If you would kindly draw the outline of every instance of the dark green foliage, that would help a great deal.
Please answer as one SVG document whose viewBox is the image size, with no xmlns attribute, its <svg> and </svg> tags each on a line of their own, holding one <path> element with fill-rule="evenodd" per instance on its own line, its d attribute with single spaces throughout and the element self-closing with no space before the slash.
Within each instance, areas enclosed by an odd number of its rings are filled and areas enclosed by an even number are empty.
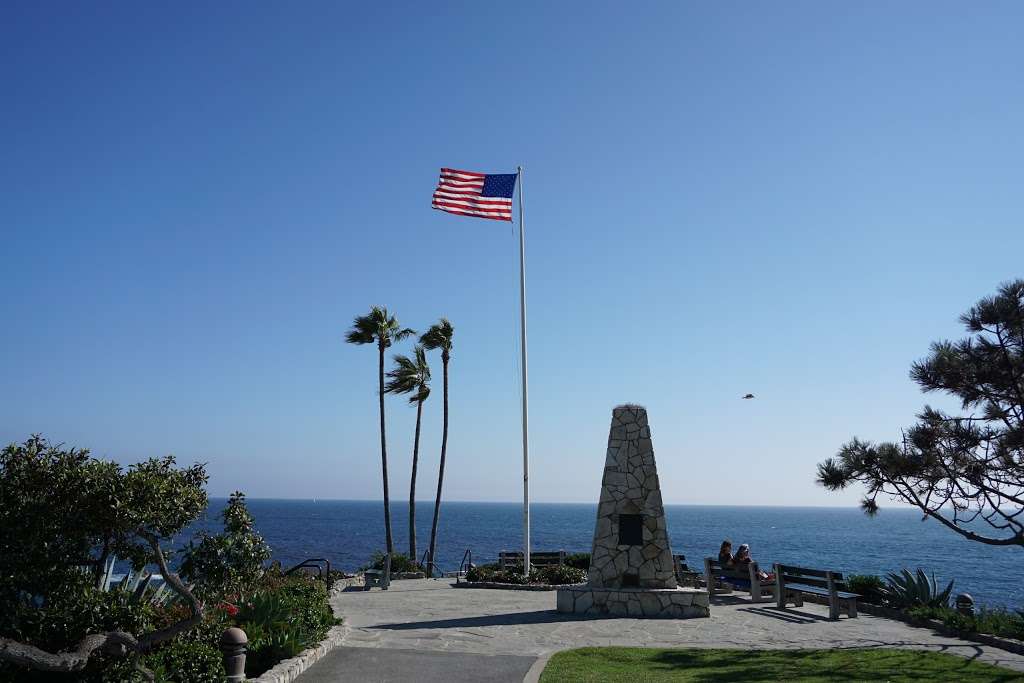
<svg viewBox="0 0 1024 683">
<path fill-rule="evenodd" d="M 396 367 L 386 373 L 388 378 L 385 387 L 385 392 L 395 394 L 410 394 L 409 403 L 414 405 L 427 399 L 430 394 L 431 373 L 423 345 L 416 345 L 413 358 L 397 353 L 393 358 Z"/>
<path fill-rule="evenodd" d="M 944 590 L 939 590 L 934 573 L 930 577 L 920 567 L 914 574 L 905 568 L 898 573 L 890 573 L 887 578 L 887 583 L 882 589 L 882 594 L 887 604 L 900 609 L 905 609 L 913 607 L 948 607 L 954 584 L 952 579 Z"/>
<path fill-rule="evenodd" d="M 270 574 L 258 590 L 239 601 L 237 614 L 234 618 L 237 625 L 245 631 L 249 639 L 246 673 L 251 676 L 258 675 L 283 659 L 292 657 L 323 639 L 329 628 L 338 622 L 330 608 L 326 589 L 323 582 L 306 575 L 279 576 Z"/>
<path fill-rule="evenodd" d="M 129 559 L 136 570 L 155 562 L 156 556 L 151 544 L 170 538 L 194 521 L 206 506 L 206 472 L 202 465 L 179 469 L 173 457 L 147 460 L 124 469 L 115 463 L 93 459 L 86 450 L 55 445 L 38 435 L 21 444 L 13 444 L 0 451 L 0 635 L 55 652 L 73 647 L 87 634 L 118 630 L 140 635 L 154 629 L 160 608 L 145 596 L 124 590 L 101 591 L 98 586 L 107 559 L 116 556 Z M 126 663 L 108 655 L 97 654 L 80 675 L 80 680 L 105 680 Z M 0 666 L 0 678 L 13 676 L 17 680 L 34 680 L 33 675 Z"/>
<path fill-rule="evenodd" d="M 884 604 L 884 596 L 885 582 L 881 577 L 874 575 L 850 575 L 847 579 L 846 583 L 849 591 L 858 594 L 862 596 L 861 601 L 872 604 Z"/>
<path fill-rule="evenodd" d="M 585 582 L 587 578 L 587 573 L 585 570 L 565 565 L 556 565 L 536 569 L 531 572 L 531 582 L 541 583 L 551 585 L 575 584 Z"/>
<path fill-rule="evenodd" d="M 930 356 L 913 364 L 910 376 L 926 392 L 942 391 L 957 397 L 965 414 L 957 416 L 926 406 L 899 442 L 875 444 L 855 438 L 818 467 L 818 482 L 834 491 L 859 482 L 867 488 L 862 508 L 871 515 L 878 511 L 877 497 L 883 493 L 912 505 L 968 539 L 994 545 L 1024 545 L 1024 517 L 1020 498 L 1024 487 L 1024 279 L 1002 285 L 996 296 L 982 299 L 960 318 L 970 336 L 958 342 L 943 341 L 932 344 Z"/>
<path fill-rule="evenodd" d="M 917 607 L 907 610 L 907 614 L 915 618 L 925 620 L 937 620 L 950 629 L 962 634 L 978 633 L 995 635 L 1001 637 L 1024 640 L 1024 614 L 1019 611 L 1011 611 L 1000 608 L 982 608 L 973 616 L 964 615 L 947 606 L 941 607 Z"/>
<path fill-rule="evenodd" d="M 391 567 L 390 572 L 395 573 L 418 572 L 425 572 L 424 568 L 407 555 L 400 553 L 394 553 L 391 557 Z M 373 554 L 369 564 L 361 569 L 372 569 L 383 570 L 384 566 L 385 555 L 378 551 Z"/>
<path fill-rule="evenodd" d="M 0 452 L 0 612 L 21 592 L 44 597 L 78 573 L 77 565 L 92 559 L 99 568 L 111 554 L 130 559 L 137 568 L 153 561 L 151 549 L 140 537 L 139 531 L 168 539 L 195 520 L 206 506 L 205 482 L 208 478 L 202 465 L 178 470 L 173 457 L 147 460 L 123 470 L 116 463 L 92 459 L 87 450 L 56 446 L 37 434 L 22 444 L 11 444 Z"/>
<path fill-rule="evenodd" d="M 189 639 L 174 639 L 165 647 L 145 658 L 145 665 L 153 671 L 157 681 L 180 683 L 221 683 L 226 675 L 223 665 L 223 655 L 217 646 L 217 641 L 200 641 Z"/>
<path fill-rule="evenodd" d="M 472 568 L 467 572 L 466 580 L 470 582 L 485 582 L 502 583 L 524 585 L 529 583 L 528 577 L 523 575 L 523 569 L 521 565 L 507 570 L 503 569 L 497 563 L 481 565 Z"/>
<path fill-rule="evenodd" d="M 591 553 L 574 553 L 566 556 L 565 560 L 565 564 L 570 567 L 584 570 L 588 570 L 590 565 L 591 557 Z"/>
<path fill-rule="evenodd" d="M 224 533 L 216 535 L 201 534 L 199 543 L 191 542 L 185 549 L 180 572 L 185 579 L 194 583 L 196 594 L 206 599 L 221 599 L 238 593 L 255 584 L 264 571 L 264 563 L 270 558 L 271 550 L 254 527 L 254 521 L 246 506 L 244 494 L 236 491 L 232 494 L 222 514 Z"/>
<path fill-rule="evenodd" d="M 586 571 L 565 565 L 536 568 L 532 568 L 529 577 L 524 576 L 522 564 L 508 569 L 502 569 L 500 565 L 495 563 L 474 567 L 467 572 L 466 580 L 470 582 L 488 582 L 521 585 L 534 584 L 557 585 L 580 583 L 586 580 Z"/>
</svg>

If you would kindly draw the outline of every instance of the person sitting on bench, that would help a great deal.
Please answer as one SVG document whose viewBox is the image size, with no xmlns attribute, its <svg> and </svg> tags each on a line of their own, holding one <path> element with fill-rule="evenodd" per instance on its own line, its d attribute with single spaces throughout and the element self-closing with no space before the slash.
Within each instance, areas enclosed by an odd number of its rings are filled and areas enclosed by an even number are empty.
<svg viewBox="0 0 1024 683">
<path fill-rule="evenodd" d="M 749 544 L 741 544 L 738 549 L 734 559 L 735 567 L 744 569 L 753 561 L 750 552 Z M 759 569 L 758 572 L 758 579 L 761 581 L 766 581 L 771 580 L 773 576 Z"/>
<path fill-rule="evenodd" d="M 718 556 L 718 560 L 723 568 L 732 568 L 734 565 L 734 558 L 732 552 L 732 545 L 730 540 L 727 539 L 722 542 Z"/>
</svg>

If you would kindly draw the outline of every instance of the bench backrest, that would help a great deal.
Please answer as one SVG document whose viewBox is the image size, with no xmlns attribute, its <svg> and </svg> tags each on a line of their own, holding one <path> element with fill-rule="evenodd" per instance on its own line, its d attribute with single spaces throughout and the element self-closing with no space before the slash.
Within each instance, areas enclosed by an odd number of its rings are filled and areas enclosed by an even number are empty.
<svg viewBox="0 0 1024 683">
<path fill-rule="evenodd" d="M 746 578 L 751 571 L 756 575 L 759 570 L 757 562 L 750 562 L 743 566 L 737 566 L 729 567 L 725 566 L 716 558 L 705 558 L 706 567 L 709 564 L 711 570 L 721 575 L 738 577 L 741 578 Z"/>
<path fill-rule="evenodd" d="M 563 549 L 559 551 L 545 552 L 531 552 L 530 557 L 532 566 L 548 566 L 563 565 L 566 557 L 566 553 Z M 508 568 L 523 564 L 523 553 L 520 551 L 501 551 L 499 554 L 499 563 L 502 568 Z"/>
<path fill-rule="evenodd" d="M 842 573 L 832 571 L 786 565 L 775 564 L 776 576 L 781 584 L 800 584 L 833 591 L 841 590 L 844 586 Z"/>
</svg>

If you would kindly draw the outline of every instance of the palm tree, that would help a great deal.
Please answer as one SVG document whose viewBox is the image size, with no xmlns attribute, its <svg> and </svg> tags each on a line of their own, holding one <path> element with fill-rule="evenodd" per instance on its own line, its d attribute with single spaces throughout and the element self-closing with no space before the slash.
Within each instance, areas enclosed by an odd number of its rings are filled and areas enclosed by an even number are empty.
<svg viewBox="0 0 1024 683">
<path fill-rule="evenodd" d="M 396 318 L 385 308 L 374 306 L 368 314 L 354 318 L 352 329 L 346 334 L 346 342 L 356 344 L 365 344 L 376 343 L 379 351 L 379 399 L 380 433 L 386 540 L 387 553 L 393 553 L 393 545 L 390 515 L 384 400 L 384 360 L 385 350 L 394 343 L 415 334 L 413 330 L 406 328 L 401 328 Z"/>
<path fill-rule="evenodd" d="M 443 429 L 438 481 L 432 525 L 429 552 L 429 570 L 432 571 L 435 558 L 436 540 L 442 492 L 448 434 L 449 416 L 448 402 L 449 392 L 448 371 L 454 332 L 453 327 L 449 320 L 442 317 L 437 324 L 430 327 L 420 338 L 420 343 L 428 350 L 440 349 L 443 366 Z"/>
<path fill-rule="evenodd" d="M 415 493 L 418 463 L 418 452 L 423 404 L 430 394 L 429 382 L 431 378 L 430 369 L 426 359 L 425 350 L 422 345 L 417 345 L 414 350 L 414 359 L 401 355 L 394 355 L 395 368 L 387 373 L 389 379 L 385 389 L 386 393 L 401 394 L 413 393 L 409 400 L 410 404 L 415 404 L 417 409 L 409 500 L 409 537 L 410 559 L 415 563 L 417 558 L 415 519 Z"/>
</svg>

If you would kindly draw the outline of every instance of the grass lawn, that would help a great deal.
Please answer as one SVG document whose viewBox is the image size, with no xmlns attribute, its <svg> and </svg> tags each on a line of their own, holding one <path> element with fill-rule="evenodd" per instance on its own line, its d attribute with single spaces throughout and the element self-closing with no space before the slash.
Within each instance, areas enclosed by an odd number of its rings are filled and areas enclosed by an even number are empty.
<svg viewBox="0 0 1024 683">
<path fill-rule="evenodd" d="M 812 650 L 751 650 L 673 649 L 608 647 L 575 649 L 554 654 L 541 675 L 541 683 L 560 683 L 564 681 L 684 681 L 693 683 L 795 681 L 802 683 L 872 681 L 912 682 L 1003 683 L 1024 681 L 1024 674 L 1014 671 L 946 654 L 890 649 Z"/>
</svg>

